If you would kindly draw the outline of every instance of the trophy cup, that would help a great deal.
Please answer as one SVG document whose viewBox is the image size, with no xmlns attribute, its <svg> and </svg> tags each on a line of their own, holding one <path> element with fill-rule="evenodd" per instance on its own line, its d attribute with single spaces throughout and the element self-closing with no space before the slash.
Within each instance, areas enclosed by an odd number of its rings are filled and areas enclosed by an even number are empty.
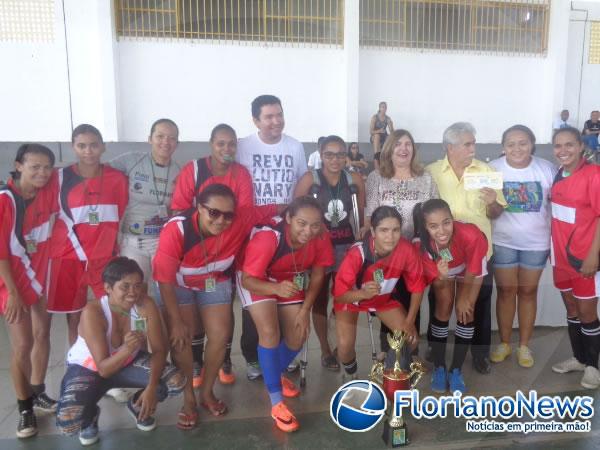
<svg viewBox="0 0 600 450">
<path fill-rule="evenodd" d="M 382 386 L 388 400 L 388 412 L 389 420 L 384 421 L 384 428 L 382 437 L 386 444 L 394 448 L 406 445 L 409 443 L 406 424 L 402 417 L 398 417 L 394 416 L 394 401 L 395 391 L 400 390 L 410 390 L 416 386 L 425 371 L 421 363 L 415 362 L 410 364 L 410 372 L 402 370 L 400 362 L 401 356 L 401 352 L 406 342 L 407 336 L 405 332 L 395 330 L 393 333 L 388 333 L 387 339 L 391 349 L 395 350 L 395 358 L 394 367 L 385 369 L 384 363 L 379 362 L 372 366 L 370 376 L 370 380 Z"/>
</svg>

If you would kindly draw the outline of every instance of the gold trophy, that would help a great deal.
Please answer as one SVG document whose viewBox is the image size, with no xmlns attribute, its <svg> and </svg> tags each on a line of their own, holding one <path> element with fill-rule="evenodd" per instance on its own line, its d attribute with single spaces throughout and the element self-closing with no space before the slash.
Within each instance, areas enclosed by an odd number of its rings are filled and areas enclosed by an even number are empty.
<svg viewBox="0 0 600 450">
<path fill-rule="evenodd" d="M 387 445 L 395 448 L 409 444 L 409 442 L 406 425 L 402 417 L 398 417 L 394 416 L 394 401 L 395 391 L 400 390 L 409 390 L 414 388 L 417 384 L 425 371 L 420 362 L 414 362 L 410 364 L 410 372 L 403 371 L 400 364 L 401 352 L 407 340 L 407 336 L 406 332 L 394 330 L 393 333 L 388 333 L 387 339 L 391 349 L 395 350 L 395 360 L 393 368 L 385 368 L 384 363 L 380 362 L 373 365 L 370 375 L 370 380 L 380 385 L 383 389 L 388 399 L 388 410 L 389 420 L 384 421 L 383 439 Z"/>
</svg>

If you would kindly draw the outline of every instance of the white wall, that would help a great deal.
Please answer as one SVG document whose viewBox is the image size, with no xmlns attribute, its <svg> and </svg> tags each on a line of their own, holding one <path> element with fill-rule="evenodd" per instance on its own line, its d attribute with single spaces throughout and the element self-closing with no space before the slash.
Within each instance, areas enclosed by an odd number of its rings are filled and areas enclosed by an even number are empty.
<svg viewBox="0 0 600 450">
<path fill-rule="evenodd" d="M 531 127 L 541 143 L 550 141 L 551 126 L 555 105 L 562 102 L 564 86 L 564 71 L 562 67 L 566 54 L 569 1 L 553 0 L 551 11 L 549 51 L 547 57 L 522 57 L 457 53 L 446 53 L 402 51 L 360 50 L 360 122 L 359 139 L 363 141 L 368 140 L 369 119 L 376 112 L 379 101 L 388 101 L 388 112 L 396 127 L 406 128 L 412 132 L 416 140 L 422 142 L 440 142 L 443 131 L 450 124 L 457 121 L 471 121 L 477 129 L 478 142 L 499 142 L 503 130 L 516 123 L 524 123 Z"/>
<path fill-rule="evenodd" d="M 177 122 L 181 131 L 181 140 L 207 141 L 212 127 L 221 122 L 230 123 L 241 136 L 256 131 L 251 119 L 250 103 L 259 94 L 274 94 L 281 98 L 286 119 L 286 133 L 302 141 L 314 141 L 324 133 L 346 135 L 345 86 L 344 54 L 342 49 L 320 48 L 302 48 L 217 45 L 180 41 L 162 42 L 124 40 L 118 43 L 119 91 L 122 117 L 120 139 L 127 141 L 143 140 L 148 134 L 150 124 L 159 117 L 169 117 Z"/>
</svg>

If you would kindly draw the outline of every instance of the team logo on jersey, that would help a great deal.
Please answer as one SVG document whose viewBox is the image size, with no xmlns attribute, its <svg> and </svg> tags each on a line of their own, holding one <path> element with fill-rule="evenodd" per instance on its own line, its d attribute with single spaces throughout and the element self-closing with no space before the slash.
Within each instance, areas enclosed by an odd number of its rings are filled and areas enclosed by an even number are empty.
<svg viewBox="0 0 600 450">
<path fill-rule="evenodd" d="M 142 230 L 142 228 L 139 223 L 135 223 L 129 226 L 129 231 L 133 234 L 141 234 Z"/>
<path fill-rule="evenodd" d="M 148 174 L 146 174 L 139 172 L 136 171 L 134 175 L 134 180 L 138 181 L 147 182 L 148 182 L 150 178 Z"/>
<path fill-rule="evenodd" d="M 133 187 L 135 191 L 141 191 L 142 189 L 142 184 L 139 182 L 135 182 L 137 183 L 134 183 Z"/>
</svg>

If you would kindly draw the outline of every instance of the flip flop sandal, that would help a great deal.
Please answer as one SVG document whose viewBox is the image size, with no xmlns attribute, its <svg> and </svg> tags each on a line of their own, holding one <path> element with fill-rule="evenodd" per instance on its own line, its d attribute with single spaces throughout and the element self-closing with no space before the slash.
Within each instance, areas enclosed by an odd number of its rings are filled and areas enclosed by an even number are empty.
<svg viewBox="0 0 600 450">
<path fill-rule="evenodd" d="M 178 421 L 176 425 L 178 429 L 185 430 L 191 430 L 196 426 L 198 417 L 198 412 L 196 411 L 191 414 L 186 414 L 182 409 L 178 414 Z"/>
<path fill-rule="evenodd" d="M 216 417 L 220 416 L 225 415 L 228 411 L 227 407 L 223 401 L 219 400 L 210 403 L 208 402 L 202 402 L 201 405 L 203 407 L 211 414 Z"/>
<path fill-rule="evenodd" d="M 321 358 L 321 362 L 322 366 L 329 370 L 334 371 L 338 371 L 340 368 L 340 366 L 334 355 L 329 355 L 327 356 L 322 356 Z"/>
</svg>

